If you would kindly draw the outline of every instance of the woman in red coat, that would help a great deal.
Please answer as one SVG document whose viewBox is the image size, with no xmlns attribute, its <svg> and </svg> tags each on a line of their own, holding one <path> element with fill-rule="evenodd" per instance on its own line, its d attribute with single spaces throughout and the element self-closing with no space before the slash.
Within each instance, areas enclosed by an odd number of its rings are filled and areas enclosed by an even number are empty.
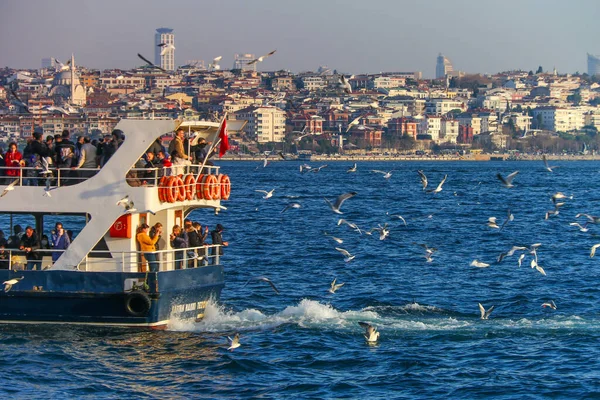
<svg viewBox="0 0 600 400">
<path fill-rule="evenodd" d="M 5 154 L 5 159 L 6 167 L 18 167 L 16 168 L 6 168 L 6 175 L 9 180 L 14 180 L 15 177 L 20 176 L 20 163 L 22 159 L 22 154 L 18 151 L 16 142 L 10 142 L 8 151 Z"/>
</svg>

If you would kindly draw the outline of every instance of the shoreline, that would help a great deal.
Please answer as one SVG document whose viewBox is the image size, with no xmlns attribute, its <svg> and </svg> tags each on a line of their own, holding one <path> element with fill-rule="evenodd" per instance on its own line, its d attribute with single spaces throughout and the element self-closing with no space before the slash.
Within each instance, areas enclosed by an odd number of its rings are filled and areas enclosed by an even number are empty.
<svg viewBox="0 0 600 400">
<path fill-rule="evenodd" d="M 513 157 L 503 154 L 496 155 L 488 154 L 481 154 L 479 155 L 453 156 L 454 155 L 434 156 L 412 156 L 408 155 L 390 156 L 373 156 L 361 155 L 351 156 L 347 155 L 339 156 L 313 155 L 310 159 L 306 158 L 302 159 L 294 158 L 284 160 L 276 155 L 267 157 L 267 161 L 288 161 L 311 162 L 320 161 L 335 162 L 339 161 L 346 162 L 373 161 L 388 161 L 392 162 L 405 161 L 460 161 L 471 162 L 494 161 L 543 161 L 542 155 L 521 155 L 517 157 Z M 600 155 L 546 155 L 547 160 L 556 161 L 600 161 Z M 220 160 L 227 161 L 247 161 L 260 162 L 264 161 L 265 157 L 259 156 L 250 156 L 226 155 Z"/>
</svg>

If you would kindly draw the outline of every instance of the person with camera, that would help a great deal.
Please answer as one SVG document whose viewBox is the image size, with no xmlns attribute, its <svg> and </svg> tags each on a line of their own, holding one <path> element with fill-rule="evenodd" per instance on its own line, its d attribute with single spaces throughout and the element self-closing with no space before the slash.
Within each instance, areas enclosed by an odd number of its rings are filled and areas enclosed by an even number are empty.
<svg viewBox="0 0 600 400">
<path fill-rule="evenodd" d="M 150 272 L 159 272 L 159 264 L 157 258 L 157 254 L 154 252 L 156 243 L 160 239 L 162 232 L 162 225 L 158 226 L 155 234 L 153 238 L 149 234 L 149 230 L 150 228 L 148 224 L 144 223 L 140 226 L 140 231 L 136 237 L 140 245 L 140 250 L 143 254 L 145 259 L 148 261 L 149 267 Z"/>
</svg>

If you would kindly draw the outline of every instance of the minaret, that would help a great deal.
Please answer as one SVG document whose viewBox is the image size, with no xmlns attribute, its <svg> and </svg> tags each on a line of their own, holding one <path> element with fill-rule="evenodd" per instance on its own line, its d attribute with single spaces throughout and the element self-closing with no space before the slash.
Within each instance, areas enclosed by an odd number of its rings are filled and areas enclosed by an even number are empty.
<svg viewBox="0 0 600 400">
<path fill-rule="evenodd" d="M 71 79 L 71 88 L 70 103 L 73 103 L 73 101 L 75 97 L 75 71 L 74 56 L 72 52 L 71 63 L 70 62 Z"/>
</svg>

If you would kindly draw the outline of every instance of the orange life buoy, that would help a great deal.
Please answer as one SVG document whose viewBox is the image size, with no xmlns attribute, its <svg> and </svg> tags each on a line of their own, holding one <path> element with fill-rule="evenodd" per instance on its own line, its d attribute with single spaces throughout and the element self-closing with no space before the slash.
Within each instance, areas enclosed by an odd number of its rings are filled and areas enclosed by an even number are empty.
<svg viewBox="0 0 600 400">
<path fill-rule="evenodd" d="M 158 193 L 159 201 L 161 202 L 165 202 L 166 200 L 165 192 L 165 188 L 167 181 L 167 177 L 163 175 L 160 180 L 159 182 L 158 189 Z"/>
<path fill-rule="evenodd" d="M 215 192 L 214 188 L 217 187 L 218 189 L 217 181 L 216 177 L 213 175 L 206 175 L 205 177 L 202 185 L 203 197 L 205 200 L 215 200 L 213 196 Z"/>
<path fill-rule="evenodd" d="M 196 197 L 198 200 L 202 200 L 203 198 L 203 182 L 204 176 L 203 174 L 199 174 L 196 180 Z"/>
<path fill-rule="evenodd" d="M 167 180 L 165 191 L 166 199 L 169 203 L 172 203 L 176 201 L 176 197 L 178 192 L 178 190 L 175 184 L 177 180 L 177 176 L 170 176 Z"/>
<path fill-rule="evenodd" d="M 176 178 L 175 184 L 177 196 L 175 200 L 177 201 L 181 201 L 185 200 L 186 196 L 184 182 L 182 178 L 182 175 L 178 175 Z"/>
<path fill-rule="evenodd" d="M 185 192 L 185 198 L 188 200 L 192 200 L 194 193 L 195 182 L 196 182 L 195 178 L 193 174 L 190 174 L 186 175 L 184 180 Z"/>
<path fill-rule="evenodd" d="M 226 175 L 220 175 L 220 181 L 219 179 L 220 187 L 221 199 L 226 200 L 228 200 L 230 196 L 231 190 L 231 185 L 230 178 Z"/>
</svg>

